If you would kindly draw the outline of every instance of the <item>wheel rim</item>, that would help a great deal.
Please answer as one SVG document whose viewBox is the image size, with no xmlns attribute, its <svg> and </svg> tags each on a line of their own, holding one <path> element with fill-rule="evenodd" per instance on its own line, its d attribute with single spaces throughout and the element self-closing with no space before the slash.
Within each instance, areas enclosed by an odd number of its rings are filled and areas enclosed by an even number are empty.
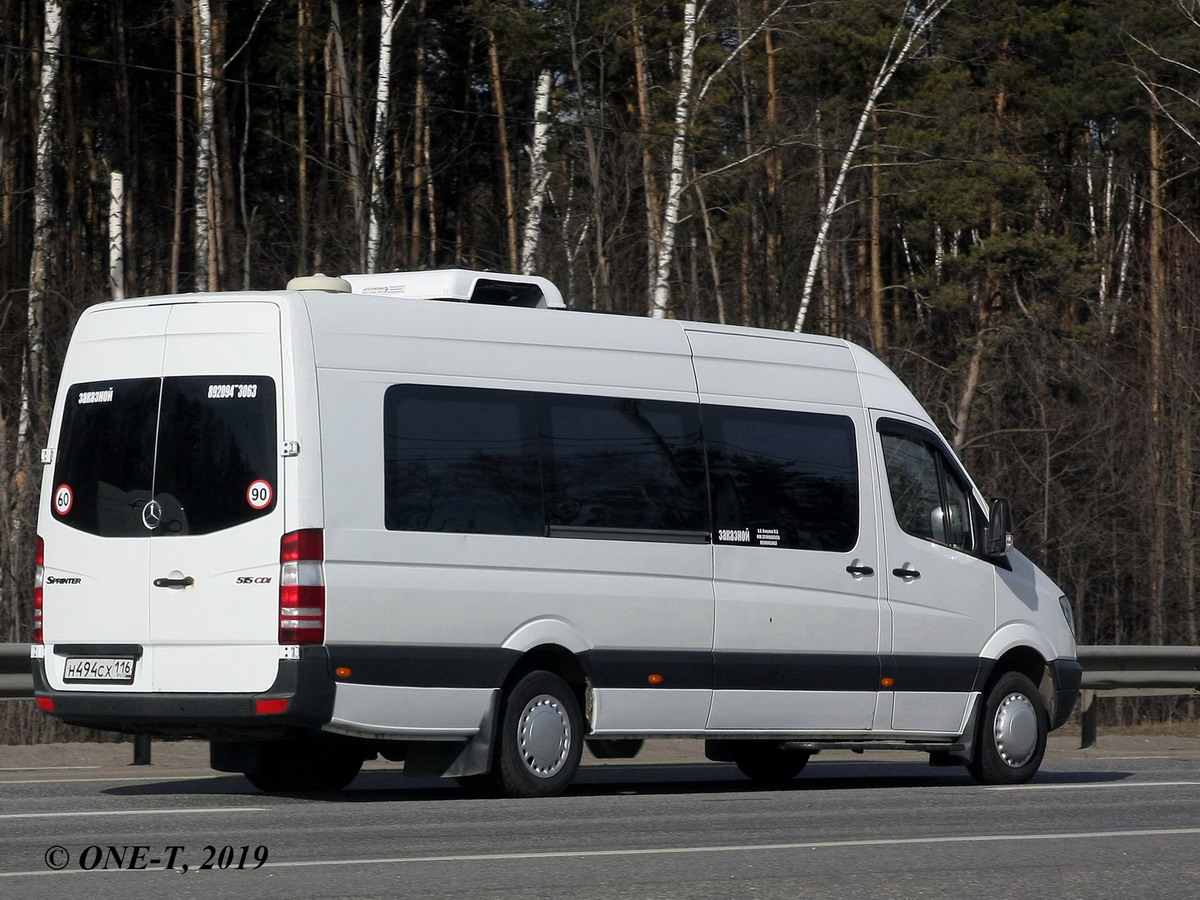
<svg viewBox="0 0 1200 900">
<path fill-rule="evenodd" d="M 523 762 L 530 773 L 539 778 L 550 778 L 561 771 L 567 760 L 571 743 L 571 725 L 566 711 L 554 696 L 542 694 L 531 699 L 524 708 L 518 723 L 518 744 Z"/>
<path fill-rule="evenodd" d="M 1018 768 L 1028 763 L 1033 756 L 1037 746 L 1039 731 L 1036 709 L 1028 697 L 1021 693 L 1011 693 L 1006 696 L 997 709 L 994 721 L 994 735 L 996 748 L 999 758 L 1009 767 Z"/>
</svg>

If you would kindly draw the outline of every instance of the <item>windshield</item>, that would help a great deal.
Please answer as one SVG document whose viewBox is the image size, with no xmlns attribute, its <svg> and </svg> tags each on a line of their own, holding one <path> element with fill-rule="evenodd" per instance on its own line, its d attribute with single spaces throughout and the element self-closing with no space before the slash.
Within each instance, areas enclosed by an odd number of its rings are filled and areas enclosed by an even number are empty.
<svg viewBox="0 0 1200 900">
<path fill-rule="evenodd" d="M 204 534 L 228 528 L 270 513 L 277 502 L 277 460 L 275 383 L 263 376 L 211 376 L 207 375 L 81 383 L 68 388 L 55 464 L 52 504 L 56 518 L 70 526 L 103 537 Z"/>
</svg>

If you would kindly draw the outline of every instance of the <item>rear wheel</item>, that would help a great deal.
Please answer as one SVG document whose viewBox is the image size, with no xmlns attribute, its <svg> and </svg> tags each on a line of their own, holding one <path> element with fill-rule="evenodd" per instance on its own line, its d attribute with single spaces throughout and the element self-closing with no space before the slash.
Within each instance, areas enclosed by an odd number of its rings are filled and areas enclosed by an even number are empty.
<svg viewBox="0 0 1200 900">
<path fill-rule="evenodd" d="M 508 796 L 520 797 L 553 796 L 566 790 L 577 773 L 584 744 L 582 718 L 574 692 L 560 677 L 545 671 L 534 671 L 521 678 L 507 695 L 502 713 L 492 777 L 496 789 Z"/>
<path fill-rule="evenodd" d="M 968 770 L 975 779 L 984 784 L 1015 784 L 1027 782 L 1036 774 L 1044 756 L 1048 730 L 1048 718 L 1043 699 L 1031 680 L 1023 674 L 1011 671 L 1001 676 L 990 688 L 985 698 L 976 749 Z"/>
<path fill-rule="evenodd" d="M 737 749 L 733 762 L 746 777 L 757 782 L 769 784 L 780 784 L 791 780 L 804 768 L 810 757 L 810 753 L 804 751 L 786 750 L 774 744 L 758 745 L 748 742 L 746 747 Z"/>
<path fill-rule="evenodd" d="M 285 792 L 336 791 L 344 788 L 358 775 L 363 763 L 362 754 L 353 745 L 332 738 L 315 737 L 263 743 L 256 766 L 244 775 L 256 787 L 268 793 Z"/>
</svg>

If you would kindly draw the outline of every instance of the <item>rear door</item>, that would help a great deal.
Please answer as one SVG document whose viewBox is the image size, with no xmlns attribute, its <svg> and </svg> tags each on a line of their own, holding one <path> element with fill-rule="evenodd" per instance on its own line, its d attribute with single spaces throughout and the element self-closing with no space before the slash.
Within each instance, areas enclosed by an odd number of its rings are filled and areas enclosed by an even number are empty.
<svg viewBox="0 0 1200 900">
<path fill-rule="evenodd" d="M 55 688 L 149 690 L 149 670 L 138 661 L 131 681 L 126 672 L 117 678 L 99 677 L 82 668 L 74 675 L 67 672 L 67 661 L 100 657 L 95 653 L 71 648 L 102 645 L 129 649 L 121 656 L 132 660 L 149 638 L 148 588 L 145 576 L 149 559 L 149 533 L 141 524 L 140 509 L 150 498 L 162 355 L 168 306 L 88 310 L 73 336 L 64 371 L 47 496 L 38 531 L 45 540 L 44 637 L 55 652 L 47 658 L 47 674 Z"/>
<path fill-rule="evenodd" d="M 279 309 L 270 303 L 207 303 L 176 305 L 167 324 L 151 518 L 158 517 L 150 544 L 149 583 L 149 634 L 154 647 L 154 691 L 254 691 L 268 689 L 277 672 L 279 543 L 283 530 L 280 453 L 280 368 Z"/>
<path fill-rule="evenodd" d="M 93 690 L 243 692 L 265 690 L 275 679 L 280 651 L 277 638 L 279 545 L 283 527 L 279 455 L 281 362 L 278 307 L 271 303 L 231 302 L 129 307 L 88 315 L 72 343 L 49 497 L 50 515 L 46 524 L 45 641 L 55 648 L 47 670 L 54 687 Z M 100 672 L 121 676 L 97 678 L 88 666 L 111 659 L 134 660 L 132 671 L 101 666 Z"/>
</svg>

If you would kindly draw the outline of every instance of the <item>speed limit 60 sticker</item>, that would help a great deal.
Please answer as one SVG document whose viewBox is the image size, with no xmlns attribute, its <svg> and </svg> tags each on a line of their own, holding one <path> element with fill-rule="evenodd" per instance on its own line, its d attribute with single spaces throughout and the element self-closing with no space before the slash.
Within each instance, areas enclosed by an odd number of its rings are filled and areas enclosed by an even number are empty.
<svg viewBox="0 0 1200 900">
<path fill-rule="evenodd" d="M 246 493 L 247 502 L 254 510 L 263 510 L 270 506 L 273 500 L 273 487 L 267 480 L 258 479 L 250 484 Z"/>
<path fill-rule="evenodd" d="M 67 516 L 73 507 L 74 498 L 72 489 L 66 484 L 62 484 L 55 489 L 53 501 L 55 512 L 61 516 Z"/>
</svg>

